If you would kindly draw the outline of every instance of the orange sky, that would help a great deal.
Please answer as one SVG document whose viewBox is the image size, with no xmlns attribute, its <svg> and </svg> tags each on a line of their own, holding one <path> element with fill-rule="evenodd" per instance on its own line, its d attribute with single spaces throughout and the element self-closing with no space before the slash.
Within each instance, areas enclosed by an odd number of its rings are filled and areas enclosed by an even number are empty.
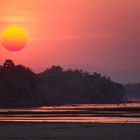
<svg viewBox="0 0 140 140">
<path fill-rule="evenodd" d="M 5 59 L 10 58 L 16 62 L 33 68 L 42 67 L 58 64 L 60 65 L 71 64 L 90 64 L 95 65 L 99 67 L 110 69 L 119 69 L 136 68 L 140 67 L 140 54 L 140 1 L 138 0 L 0 0 L 0 32 L 5 28 L 9 26 L 15 25 L 21 27 L 27 31 L 29 35 L 29 41 L 27 45 L 24 49 L 19 52 L 9 52 L 0 45 L 0 63 L 2 63 Z"/>
</svg>

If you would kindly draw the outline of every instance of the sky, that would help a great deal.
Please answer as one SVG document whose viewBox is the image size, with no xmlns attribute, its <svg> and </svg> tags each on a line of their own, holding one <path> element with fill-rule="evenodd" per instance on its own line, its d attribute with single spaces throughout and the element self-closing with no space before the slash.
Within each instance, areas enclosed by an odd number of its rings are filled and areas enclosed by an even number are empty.
<svg viewBox="0 0 140 140">
<path fill-rule="evenodd" d="M 114 70 L 131 69 L 140 68 L 140 0 L 0 0 L 0 33 L 6 28 L 10 26 L 18 26 L 24 29 L 28 34 L 28 42 L 25 48 L 18 52 L 12 52 L 8 51 L 0 44 L 0 65 L 7 59 L 12 59 L 15 63 L 24 65 L 32 68 L 36 68 L 47 67 L 53 65 L 58 65 L 77 64 L 75 65 L 87 64 L 96 66 L 107 69 Z"/>
</svg>

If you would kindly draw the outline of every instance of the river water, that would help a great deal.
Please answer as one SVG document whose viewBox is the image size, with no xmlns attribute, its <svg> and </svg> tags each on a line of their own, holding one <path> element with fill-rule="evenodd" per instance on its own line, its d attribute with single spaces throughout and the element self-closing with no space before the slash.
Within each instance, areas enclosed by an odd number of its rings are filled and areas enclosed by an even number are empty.
<svg viewBox="0 0 140 140">
<path fill-rule="evenodd" d="M 12 122 L 12 121 L 17 122 L 83 122 L 102 123 L 140 123 L 140 103 L 132 103 L 128 104 L 114 104 L 116 105 L 108 104 L 84 104 L 80 105 L 76 104 L 77 105 L 59 106 L 49 106 L 51 107 L 46 106 L 32 109 L 33 108 L 21 109 L 0 109 L 0 120 L 1 122 L 5 121 Z"/>
</svg>

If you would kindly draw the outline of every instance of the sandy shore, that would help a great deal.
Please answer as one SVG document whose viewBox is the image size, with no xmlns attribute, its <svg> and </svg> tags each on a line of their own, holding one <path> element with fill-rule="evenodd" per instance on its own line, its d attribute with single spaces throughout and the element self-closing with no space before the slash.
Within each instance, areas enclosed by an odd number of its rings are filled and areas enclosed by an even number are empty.
<svg viewBox="0 0 140 140">
<path fill-rule="evenodd" d="M 140 140 L 140 124 L 107 124 L 87 123 L 26 123 L 8 122 L 1 122 L 0 125 L 0 140 Z"/>
</svg>

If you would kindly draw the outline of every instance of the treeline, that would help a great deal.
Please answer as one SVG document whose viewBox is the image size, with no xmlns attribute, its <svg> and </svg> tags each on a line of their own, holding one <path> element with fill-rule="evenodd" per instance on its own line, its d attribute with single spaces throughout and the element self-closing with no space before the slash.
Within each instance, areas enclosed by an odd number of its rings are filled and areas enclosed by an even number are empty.
<svg viewBox="0 0 140 140">
<path fill-rule="evenodd" d="M 36 74 L 29 69 L 21 65 L 15 65 L 11 60 L 7 60 L 0 68 L 0 107 L 32 107 L 52 105 L 75 104 L 98 103 L 102 104 L 103 103 L 121 103 L 126 101 L 125 91 L 123 85 L 114 82 L 109 78 L 105 76 L 102 76 L 98 73 L 90 74 L 81 70 L 73 70 L 69 69 L 64 71 L 60 66 L 53 66 L 47 69 L 43 73 Z"/>
</svg>

